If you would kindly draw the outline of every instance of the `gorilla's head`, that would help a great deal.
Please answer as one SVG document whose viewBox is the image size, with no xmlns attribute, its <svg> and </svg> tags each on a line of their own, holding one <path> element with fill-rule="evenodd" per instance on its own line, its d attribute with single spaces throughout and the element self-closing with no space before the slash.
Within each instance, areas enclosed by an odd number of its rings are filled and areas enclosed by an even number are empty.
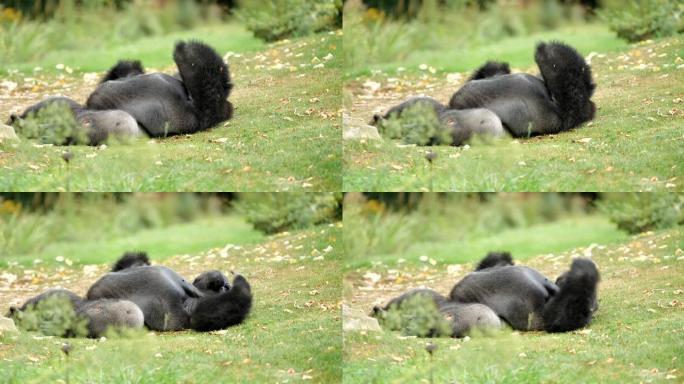
<svg viewBox="0 0 684 384">
<path fill-rule="evenodd" d="M 230 289 L 230 285 L 228 279 L 220 271 L 216 270 L 211 270 L 202 273 L 193 281 L 193 285 L 204 293 L 220 293 L 226 291 Z"/>
</svg>

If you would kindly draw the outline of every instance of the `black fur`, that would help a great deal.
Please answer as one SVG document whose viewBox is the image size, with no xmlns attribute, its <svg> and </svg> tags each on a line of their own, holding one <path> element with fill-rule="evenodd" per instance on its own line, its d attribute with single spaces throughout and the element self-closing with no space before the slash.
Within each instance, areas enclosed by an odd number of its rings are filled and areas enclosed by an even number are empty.
<svg viewBox="0 0 684 384">
<path fill-rule="evenodd" d="M 145 252 L 125 252 L 119 259 L 112 267 L 112 272 L 119 271 L 125 269 L 139 266 L 150 265 L 150 262 L 148 256 Z"/>
<path fill-rule="evenodd" d="M 474 80 L 487 78 L 505 74 L 510 74 L 511 72 L 510 68 L 508 63 L 492 61 L 488 61 L 475 71 L 468 80 Z"/>
<path fill-rule="evenodd" d="M 511 254 L 508 252 L 489 252 L 486 257 L 481 260 L 478 264 L 475 270 L 478 271 L 483 269 L 495 267 L 497 266 L 514 265 Z"/>
<path fill-rule="evenodd" d="M 218 293 L 223 292 L 231 288 L 227 278 L 218 270 L 212 270 L 204 272 L 195 278 L 193 285 L 205 293 Z"/>
<path fill-rule="evenodd" d="M 547 89 L 556 102 L 563 125 L 563 130 L 571 129 L 593 119 L 595 114 L 595 105 L 590 99 L 595 89 L 595 85 L 592 79 L 591 69 L 584 59 L 574 48 L 559 42 L 539 43 L 536 49 L 535 60 L 539 68 Z"/>
<path fill-rule="evenodd" d="M 595 264 L 590 259 L 577 258 L 573 262 L 569 271 L 558 280 L 559 292 L 548 300 L 544 308 L 542 314 L 544 321 L 544 329 L 548 332 L 566 332 L 581 328 L 589 324 L 596 306 L 596 291 L 600 276 Z"/>
<path fill-rule="evenodd" d="M 199 120 L 199 130 L 207 129 L 232 117 L 232 104 L 226 101 L 232 88 L 228 67 L 212 48 L 197 41 L 189 43 L 181 42 L 177 43 L 173 56 L 184 84 L 196 109 Z"/>
<path fill-rule="evenodd" d="M 142 65 L 140 61 L 136 60 L 120 60 L 102 77 L 101 83 L 111 80 L 113 80 L 139 75 L 145 73 Z"/>
<path fill-rule="evenodd" d="M 209 331 L 216 330 L 239 324 L 245 319 L 250 311 L 252 303 L 252 298 L 251 287 L 245 278 L 240 275 L 236 275 L 231 288 L 226 292 L 215 295 L 204 296 L 198 300 L 196 305 L 190 316 L 190 328 L 199 331 Z"/>
</svg>

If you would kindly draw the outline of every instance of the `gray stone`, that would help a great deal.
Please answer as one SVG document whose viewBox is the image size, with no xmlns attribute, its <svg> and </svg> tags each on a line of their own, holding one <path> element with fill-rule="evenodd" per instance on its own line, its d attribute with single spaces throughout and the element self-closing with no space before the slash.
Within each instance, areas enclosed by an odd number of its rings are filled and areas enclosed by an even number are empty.
<svg viewBox="0 0 684 384">
<path fill-rule="evenodd" d="M 364 331 L 383 332 L 378 322 L 375 318 L 369 316 L 359 310 L 353 309 L 343 305 L 342 313 L 343 317 L 343 331 L 355 331 L 357 332 Z"/>
<path fill-rule="evenodd" d="M 376 127 L 367 124 L 367 123 L 360 119 L 344 115 L 343 118 L 343 139 L 348 140 L 361 140 L 365 139 L 376 140 L 380 140 L 381 138 Z"/>
<path fill-rule="evenodd" d="M 18 331 L 14 323 L 13 319 L 1 316 L 0 317 L 0 333 L 9 332 L 18 332 Z"/>
<path fill-rule="evenodd" d="M 15 132 L 14 128 L 10 126 L 2 124 L 0 124 L 0 142 L 1 142 L 5 140 L 14 140 L 18 141 L 19 139 Z"/>
</svg>

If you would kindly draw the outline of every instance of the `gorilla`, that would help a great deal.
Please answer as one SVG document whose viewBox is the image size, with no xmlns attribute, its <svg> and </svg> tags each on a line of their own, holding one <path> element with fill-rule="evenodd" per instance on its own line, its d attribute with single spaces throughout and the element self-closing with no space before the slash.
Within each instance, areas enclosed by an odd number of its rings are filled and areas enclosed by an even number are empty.
<svg viewBox="0 0 684 384">
<path fill-rule="evenodd" d="M 452 328 L 461 332 L 454 332 L 455 337 L 465 334 L 475 327 L 497 327 L 497 322 L 492 320 L 492 315 L 515 330 L 528 331 L 564 332 L 580 329 L 589 324 L 593 315 L 597 309 L 597 300 L 596 291 L 600 276 L 595 264 L 590 259 L 578 258 L 574 259 L 569 270 L 559 276 L 554 284 L 539 272 L 529 267 L 515 265 L 509 252 L 496 253 L 491 252 L 480 262 L 475 271 L 471 272 L 455 285 L 447 298 L 431 290 L 412 290 L 392 300 L 384 308 L 376 307 L 372 313 L 377 317 L 392 307 L 401 310 L 401 303 L 412 296 L 421 295 L 431 298 L 443 314 L 452 315 Z M 468 309 L 466 320 L 462 320 L 463 305 L 479 305 Z"/>
<path fill-rule="evenodd" d="M 233 107 L 227 99 L 232 88 L 228 67 L 214 50 L 201 42 L 177 42 L 173 55 L 178 71 L 176 77 L 160 73 L 145 74 L 139 61 L 120 61 L 103 77 L 102 81 L 88 98 L 85 107 L 66 97 L 52 97 L 30 107 L 19 116 L 11 116 L 8 124 L 13 125 L 51 104 L 58 103 L 70 109 L 76 119 L 86 129 L 89 145 L 99 145 L 111 136 L 130 137 L 145 135 L 152 137 L 163 137 L 181 134 L 187 134 L 208 129 L 232 117 Z M 67 137 L 65 144 L 71 144 Z"/>
<path fill-rule="evenodd" d="M 214 270 L 201 273 L 192 285 L 168 267 L 150 265 L 148 256 L 143 252 L 130 252 L 124 254 L 114 265 L 111 272 L 102 277 L 91 286 L 84 300 L 68 290 L 51 290 L 28 300 L 20 309 L 10 308 L 10 315 L 15 316 L 22 312 L 55 295 L 61 295 L 71 302 L 77 314 L 88 320 L 89 337 L 99 337 L 111 326 L 137 328 L 144 326 L 155 331 L 170 331 L 188 329 L 200 331 L 209 331 L 221 329 L 241 323 L 250 312 L 252 303 L 251 287 L 242 275 L 235 275 L 232 286 L 221 272 Z"/>
<path fill-rule="evenodd" d="M 489 134 L 500 137 L 505 133 L 515 137 L 527 137 L 570 130 L 594 118 L 596 110 L 595 104 L 590 100 L 595 88 L 590 67 L 574 48 L 560 42 L 538 43 L 536 48 L 535 59 L 540 71 L 540 76 L 525 74 L 511 74 L 509 64 L 490 61 L 478 69 L 460 89 L 453 94 L 447 107 L 432 99 L 421 98 L 419 102 L 429 103 L 434 108 L 442 123 L 454 136 L 453 145 L 461 145 L 474 135 Z M 399 116 L 402 110 L 418 102 L 414 98 L 396 106 L 383 116 L 374 117 L 375 124 L 392 115 Z M 444 121 L 447 112 L 459 124 L 451 125 Z M 468 120 L 462 117 L 467 110 L 472 114 Z M 493 120 L 492 114 L 499 118 Z M 502 130 L 498 129 L 500 123 Z"/>
</svg>

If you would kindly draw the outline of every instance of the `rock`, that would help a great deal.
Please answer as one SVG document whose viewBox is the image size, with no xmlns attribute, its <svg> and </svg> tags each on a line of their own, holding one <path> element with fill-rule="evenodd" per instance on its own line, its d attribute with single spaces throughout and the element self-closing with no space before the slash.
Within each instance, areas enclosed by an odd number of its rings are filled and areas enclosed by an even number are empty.
<svg viewBox="0 0 684 384">
<path fill-rule="evenodd" d="M 376 127 L 369 125 L 365 122 L 360 119 L 350 117 L 346 115 L 343 118 L 343 138 L 346 140 L 359 140 L 366 139 L 377 140 L 381 139 L 381 138 Z"/>
<path fill-rule="evenodd" d="M 13 319 L 1 316 L 0 317 L 0 333 L 9 332 L 18 332 L 18 330 L 15 325 Z"/>
<path fill-rule="evenodd" d="M 368 331 L 383 332 L 378 322 L 375 318 L 366 315 L 366 314 L 359 310 L 352 309 L 347 306 L 343 306 L 342 313 L 343 311 L 343 331 Z"/>
<path fill-rule="evenodd" d="M 0 142 L 1 142 L 5 140 L 19 140 L 18 136 L 17 136 L 13 127 L 8 125 L 0 124 Z"/>
</svg>

